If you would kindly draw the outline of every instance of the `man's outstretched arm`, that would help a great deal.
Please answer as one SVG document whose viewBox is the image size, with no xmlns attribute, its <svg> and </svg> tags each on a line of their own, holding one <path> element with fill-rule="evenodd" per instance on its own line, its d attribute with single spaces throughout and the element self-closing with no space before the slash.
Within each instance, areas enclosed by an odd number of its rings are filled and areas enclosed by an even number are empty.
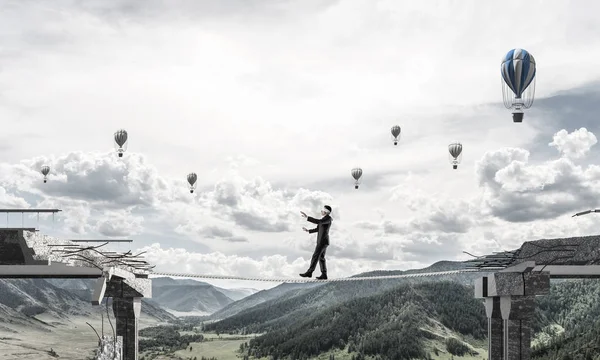
<svg viewBox="0 0 600 360">
<path fill-rule="evenodd" d="M 308 230 L 308 233 L 314 233 L 318 231 L 318 226 L 317 228 L 311 229 Z"/>
<path fill-rule="evenodd" d="M 322 225 L 331 223 L 331 217 L 325 218 L 327 219 L 316 219 L 312 217 L 308 216 L 306 219 L 310 222 L 315 224 L 319 224 Z"/>
</svg>

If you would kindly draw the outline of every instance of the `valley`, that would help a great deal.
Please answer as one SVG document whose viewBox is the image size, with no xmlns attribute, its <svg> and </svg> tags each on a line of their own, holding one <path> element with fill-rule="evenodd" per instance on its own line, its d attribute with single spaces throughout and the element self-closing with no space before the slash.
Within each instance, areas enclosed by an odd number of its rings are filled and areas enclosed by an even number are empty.
<svg viewBox="0 0 600 360">
<path fill-rule="evenodd" d="M 385 279 L 355 282 L 282 284 L 268 290 L 222 289 L 200 281 L 163 278 L 156 279 L 153 286 L 154 298 L 143 300 L 140 324 L 140 360 L 163 359 L 272 359 L 316 359 L 373 360 L 418 358 L 439 359 L 487 359 L 487 321 L 482 303 L 473 298 L 473 278 L 482 274 L 463 273 L 434 278 Z M 100 333 L 112 331 L 106 317 L 105 304 L 96 308 L 88 304 L 91 288 L 88 280 L 63 280 L 21 279 L 17 280 L 0 280 L 0 359 L 54 359 L 51 350 L 62 359 L 82 360 L 82 356 L 91 356 L 99 339 L 86 321 Z M 555 359 L 567 352 L 584 356 L 600 353 L 598 343 L 600 307 L 592 299 L 600 296 L 600 284 L 592 280 L 553 281 L 551 294 L 537 298 L 533 359 L 542 360 Z M 443 271 L 462 268 L 462 263 L 440 262 L 423 269 L 416 269 L 409 272 Z M 377 275 L 390 275 L 390 271 L 373 273 Z"/>
</svg>

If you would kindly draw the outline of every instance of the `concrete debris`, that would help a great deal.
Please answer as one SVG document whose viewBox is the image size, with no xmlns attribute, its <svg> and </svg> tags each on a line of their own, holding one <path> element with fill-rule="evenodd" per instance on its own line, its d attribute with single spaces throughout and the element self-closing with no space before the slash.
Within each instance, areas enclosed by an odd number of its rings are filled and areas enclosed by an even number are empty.
<svg viewBox="0 0 600 360">
<path fill-rule="evenodd" d="M 118 336 L 115 343 L 113 336 L 103 336 L 99 342 L 99 346 L 95 360 L 122 360 L 122 346 L 123 342 L 122 336 Z"/>
<path fill-rule="evenodd" d="M 101 270 L 110 267 L 117 267 L 128 272 L 138 274 L 150 274 L 148 270 L 133 267 L 129 265 L 127 257 L 120 257 L 124 254 L 104 254 L 102 248 L 93 249 L 99 245 L 83 246 L 70 241 L 56 238 L 33 231 L 23 231 L 23 236 L 28 247 L 33 250 L 35 260 L 41 260 L 48 261 L 49 264 L 53 262 L 60 262 L 73 266 L 97 268 Z"/>
</svg>

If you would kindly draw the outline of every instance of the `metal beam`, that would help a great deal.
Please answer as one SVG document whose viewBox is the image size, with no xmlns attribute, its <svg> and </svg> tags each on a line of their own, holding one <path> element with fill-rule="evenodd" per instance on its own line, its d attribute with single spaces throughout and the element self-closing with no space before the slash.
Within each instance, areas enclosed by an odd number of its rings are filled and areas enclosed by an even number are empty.
<svg viewBox="0 0 600 360">
<path fill-rule="evenodd" d="M 600 278 L 600 265 L 537 265 L 533 270 L 533 272 L 539 271 L 548 272 L 551 278 Z"/>
<path fill-rule="evenodd" d="M 69 240 L 67 241 L 76 242 L 130 242 L 130 243 L 134 240 L 126 239 L 113 240 L 109 239 L 104 240 L 96 239 L 92 239 L 88 240 Z"/>
<path fill-rule="evenodd" d="M 0 227 L 0 232 L 10 230 L 20 230 L 29 231 L 33 231 L 37 232 L 38 230 L 34 228 L 20 227 L 16 228 L 12 227 Z"/>
<path fill-rule="evenodd" d="M 98 278 L 102 276 L 102 271 L 99 269 L 88 267 L 82 267 L 68 266 L 64 264 L 56 263 L 49 265 L 0 265 L 0 278 Z"/>
<path fill-rule="evenodd" d="M 55 213 L 60 212 L 63 210 L 57 209 L 33 209 L 30 208 L 26 209 L 0 209 L 0 213 Z"/>
</svg>

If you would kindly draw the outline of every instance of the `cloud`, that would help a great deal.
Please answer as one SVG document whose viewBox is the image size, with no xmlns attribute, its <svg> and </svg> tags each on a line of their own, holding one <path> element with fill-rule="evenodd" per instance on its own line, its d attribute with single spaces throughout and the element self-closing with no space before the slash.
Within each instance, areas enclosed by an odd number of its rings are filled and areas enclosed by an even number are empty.
<svg viewBox="0 0 600 360">
<path fill-rule="evenodd" d="M 528 164 L 529 152 L 522 149 L 506 148 L 487 153 L 477 165 L 477 173 L 479 184 L 483 191 L 483 201 L 494 216 L 513 222 L 527 222 L 539 219 L 549 219 L 570 213 L 582 207 L 593 206 L 598 203 L 600 172 L 600 167 L 593 165 L 584 168 L 573 163 L 570 159 L 563 157 L 540 164 Z"/>
<path fill-rule="evenodd" d="M 147 251 L 146 259 L 157 266 L 155 272 L 174 272 L 198 274 L 205 274 L 265 278 L 279 278 L 284 277 L 297 278 L 299 273 L 306 271 L 313 251 L 307 252 L 303 257 L 291 258 L 277 254 L 267 255 L 257 259 L 219 252 L 205 253 L 192 252 L 182 248 L 165 248 L 156 243 L 149 246 L 135 250 L 137 251 Z M 339 258 L 328 254 L 328 273 L 341 276 L 354 274 L 375 269 L 388 269 L 390 265 L 377 260 L 346 258 Z"/>
<path fill-rule="evenodd" d="M 584 156 L 590 151 L 591 147 L 597 143 L 597 139 L 596 136 L 585 128 L 581 128 L 571 133 L 569 133 L 564 129 L 558 132 L 554 135 L 553 140 L 549 145 L 555 147 L 563 156 L 574 159 L 582 158 Z"/>
<path fill-rule="evenodd" d="M 197 254 L 221 254 L 231 262 L 221 271 L 252 271 L 269 275 L 279 266 L 294 274 L 293 262 L 311 252 L 314 238 L 302 238 L 300 210 L 316 215 L 325 202 L 335 208 L 330 254 L 339 272 L 382 267 L 402 267 L 455 254 L 459 246 L 487 251 L 499 245 L 508 246 L 524 236 L 542 236 L 576 232 L 561 219 L 578 210 L 597 206 L 597 169 L 592 165 L 600 149 L 592 145 L 600 102 L 600 39 L 589 35 L 599 28 L 596 3 L 583 7 L 510 0 L 491 5 L 475 0 L 463 7 L 418 2 L 370 1 L 186 1 L 147 1 L 143 6 L 132 1 L 71 1 L 51 5 L 41 1 L 11 2 L 0 15 L 0 118 L 5 119 L 0 149 L 4 163 L 0 165 L 0 201 L 15 207 L 59 207 L 65 232 L 103 234 L 132 233 L 146 246 L 156 241 L 187 249 L 189 262 L 204 258 Z M 499 59 L 517 40 L 538 59 L 540 70 L 536 101 L 521 124 L 514 124 L 500 100 Z M 130 147 L 122 160 L 108 152 L 115 129 L 126 128 L 130 134 Z M 455 138 L 465 144 L 463 164 L 454 172 L 447 162 L 447 144 Z M 363 184 L 355 192 L 349 171 L 356 166 L 364 167 Z M 402 125 L 403 133 L 398 147 L 391 144 L 388 131 L 393 124 Z M 197 192 L 189 194 L 184 177 L 193 171 L 199 175 Z M 49 183 L 42 184 L 38 166 L 48 163 L 53 167 Z M 576 221 L 584 232 L 594 230 L 592 217 Z"/>
<path fill-rule="evenodd" d="M 29 203 L 22 198 L 16 196 L 7 192 L 5 188 L 0 186 L 0 206 L 3 208 L 28 208 L 30 207 Z"/>
<path fill-rule="evenodd" d="M 262 276 L 295 274 L 306 267 L 315 245 L 313 236 L 290 235 L 306 223 L 299 216 L 300 210 L 316 215 L 325 203 L 332 205 L 336 215 L 348 206 L 328 193 L 306 189 L 279 188 L 259 176 L 246 178 L 240 174 L 245 166 L 235 166 L 213 187 L 189 194 L 184 179 L 170 179 L 162 176 L 140 155 L 133 153 L 119 160 L 114 154 L 76 152 L 51 158 L 26 160 L 16 165 L 2 164 L 2 185 L 14 193 L 0 190 L 0 196 L 25 207 L 30 205 L 13 193 L 29 194 L 37 199 L 37 206 L 65 208 L 64 224 L 73 233 L 95 233 L 110 237 L 144 235 L 150 219 L 195 242 L 208 244 L 211 250 L 202 253 L 156 245 L 150 245 L 155 257 L 173 253 L 181 262 L 182 271 L 215 272 Z M 581 129 L 573 132 L 559 131 L 550 145 L 562 148 L 560 157 L 537 163 L 530 162 L 529 151 L 519 148 L 502 148 L 485 153 L 474 169 L 479 192 L 465 199 L 438 191 L 430 193 L 422 188 L 414 188 L 427 173 L 407 174 L 400 184 L 389 189 L 388 204 L 382 203 L 368 212 L 375 218 L 349 222 L 335 219 L 327 258 L 335 269 L 352 272 L 362 270 L 370 264 L 376 268 L 391 268 L 404 264 L 426 264 L 438 260 L 460 258 L 462 250 L 485 252 L 508 248 L 536 236 L 555 236 L 592 231 L 597 221 L 590 219 L 571 223 L 555 220 L 573 211 L 595 206 L 600 182 L 600 167 L 593 165 L 576 165 L 571 158 L 583 159 L 589 153 L 584 146 L 574 146 L 579 138 L 593 139 L 593 134 Z M 54 170 L 47 185 L 41 182 L 38 167 L 48 163 Z M 212 265 L 218 258 L 226 262 L 214 268 L 194 265 L 199 259 L 204 260 L 210 253 Z M 410 215 L 400 220 L 389 208 L 399 211 L 403 207 Z M 104 191 L 99 191 L 85 181 L 99 184 Z M 161 257 L 157 263 L 169 267 Z"/>
<path fill-rule="evenodd" d="M 463 201 L 437 190 L 427 193 L 418 186 L 423 182 L 419 176 L 407 175 L 401 183 L 391 189 L 390 202 L 408 210 L 407 215 L 403 220 L 394 219 L 387 215 L 377 221 L 357 221 L 354 226 L 372 235 L 374 239 L 371 244 L 387 239 L 394 239 L 396 243 L 396 258 L 417 261 L 460 257 L 463 249 L 473 251 L 479 249 L 486 253 L 492 250 L 505 250 L 520 246 L 520 242 L 545 237 L 574 236 L 598 231 L 593 227 L 600 221 L 592 219 L 576 222 L 569 216 L 575 212 L 600 205 L 600 167 L 596 165 L 577 165 L 572 159 L 583 159 L 596 141 L 595 136 L 583 128 L 570 133 L 565 130 L 558 131 L 549 145 L 560 149 L 560 157 L 539 162 L 531 162 L 529 151 L 521 148 L 503 148 L 486 152 L 475 164 L 477 191 Z M 402 210 L 396 206 L 396 212 Z"/>
<path fill-rule="evenodd" d="M 0 175 L 0 182 L 5 186 L 16 190 L 59 199 L 79 200 L 109 208 L 132 207 L 148 207 L 157 206 L 163 201 L 172 201 L 184 192 L 171 191 L 170 183 L 159 176 L 155 167 L 146 164 L 145 156 L 133 153 L 119 159 L 114 153 L 94 153 L 72 152 L 55 158 L 41 157 L 23 161 L 19 164 L 2 164 L 3 175 Z M 43 183 L 40 168 L 45 165 L 51 168 L 48 183 Z"/>
<path fill-rule="evenodd" d="M 462 234 L 466 233 L 474 227 L 483 224 L 485 220 L 478 203 L 474 200 L 458 200 L 436 193 L 428 195 L 421 190 L 411 191 L 411 186 L 405 183 L 396 186 L 391 189 L 390 202 L 400 203 L 411 211 L 412 216 L 408 219 L 401 221 L 391 221 L 382 214 L 380 222 L 360 221 L 355 224 L 358 228 L 377 230 L 377 236 L 420 234 L 435 233 L 443 233 L 448 234 L 453 233 Z"/>
<path fill-rule="evenodd" d="M 364 235 L 357 233 L 355 235 L 352 229 L 332 225 L 330 232 L 330 244 L 327 250 L 327 258 L 334 262 L 342 260 L 369 261 L 380 261 L 384 262 L 400 258 L 399 248 L 395 241 L 390 239 L 379 239 L 375 241 L 371 239 L 361 239 Z M 303 256 L 311 257 L 316 245 L 316 240 L 314 236 L 303 237 L 299 239 L 290 240 L 289 244 L 297 250 Z"/>
<path fill-rule="evenodd" d="M 105 213 L 101 219 L 96 222 L 96 226 L 95 228 L 100 234 L 111 237 L 123 236 L 127 236 L 139 234 L 143 231 L 143 226 L 144 218 L 141 216 L 133 216 L 130 211 L 115 211 Z"/>
<path fill-rule="evenodd" d="M 227 228 L 223 226 L 218 225 L 198 226 L 190 222 L 183 225 L 178 225 L 175 230 L 177 233 L 189 235 L 193 238 L 214 239 L 223 240 L 234 243 L 239 242 L 247 242 L 249 241 L 246 237 L 235 235 L 232 231 Z"/>
<path fill-rule="evenodd" d="M 264 232 L 283 232 L 290 231 L 292 225 L 296 224 L 300 210 L 318 213 L 324 204 L 331 203 L 332 197 L 327 193 L 302 189 L 294 190 L 276 189 L 267 181 L 259 177 L 249 180 L 244 179 L 233 170 L 227 179 L 219 182 L 215 185 L 214 190 L 206 194 L 206 199 L 217 217 L 233 221 L 236 225 L 248 230 Z"/>
<path fill-rule="evenodd" d="M 148 164 L 143 154 L 129 153 L 120 159 L 113 153 L 94 153 L 74 152 L 51 158 L 36 158 L 16 164 L 1 164 L 0 184 L 11 190 L 34 195 L 41 198 L 38 204 L 64 209 L 67 216 L 69 229 L 77 233 L 93 230 L 108 236 L 119 236 L 139 233 L 144 216 L 132 216 L 132 211 L 164 212 L 179 215 L 174 223 L 180 226 L 179 220 L 185 223 L 178 229 L 186 233 L 193 233 L 209 238 L 221 238 L 236 242 L 246 242 L 248 237 L 234 234 L 226 228 L 233 226 L 254 232 L 272 232 L 277 233 L 289 231 L 297 222 L 301 210 L 317 214 L 325 203 L 335 206 L 336 215 L 341 211 L 328 193 L 303 189 L 277 189 L 259 176 L 249 180 L 242 177 L 233 167 L 228 177 L 216 183 L 212 189 L 196 191 L 193 195 L 188 193 L 183 179 L 172 179 L 161 176 L 153 165 Z M 51 171 L 47 184 L 41 181 L 42 176 L 39 171 L 42 165 L 50 165 Z M 206 218 L 225 223 L 221 225 L 197 225 L 197 220 Z M 17 198 L 7 194 L 5 198 L 15 204 L 20 203 Z M 95 222 L 94 215 L 103 217 L 91 227 L 85 224 Z M 94 207 L 94 214 L 84 207 Z M 21 201 L 22 207 L 27 207 L 25 202 Z"/>
</svg>

